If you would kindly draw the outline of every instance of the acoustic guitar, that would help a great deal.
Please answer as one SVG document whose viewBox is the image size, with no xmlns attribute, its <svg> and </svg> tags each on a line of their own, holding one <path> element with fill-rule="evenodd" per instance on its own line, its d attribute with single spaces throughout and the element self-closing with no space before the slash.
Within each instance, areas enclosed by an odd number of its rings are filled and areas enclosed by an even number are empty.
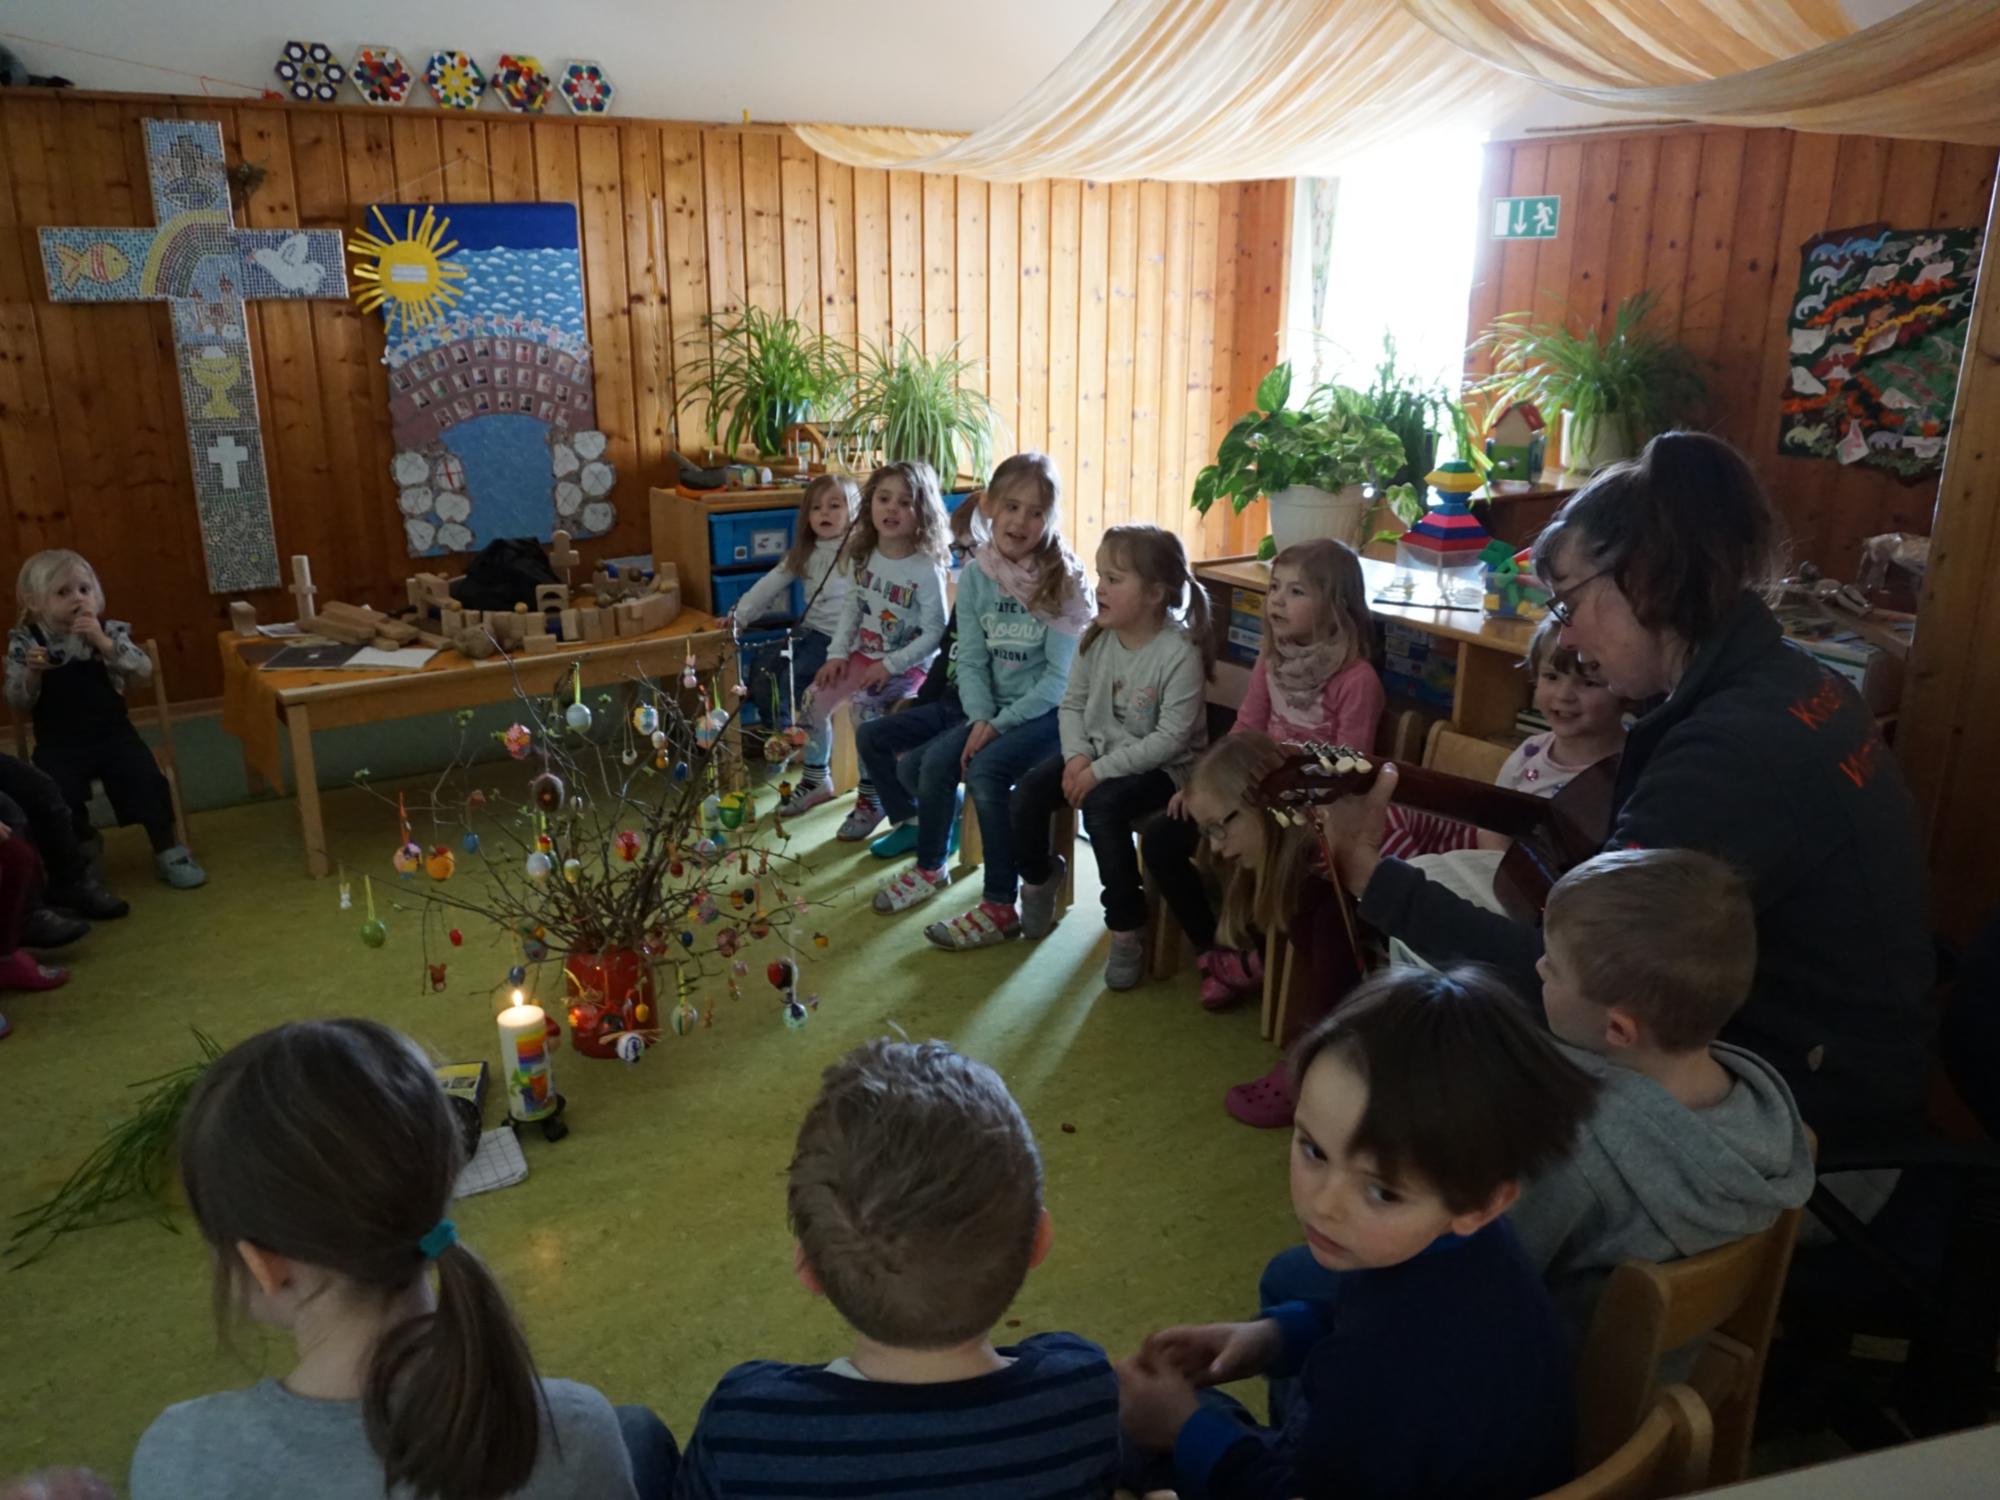
<svg viewBox="0 0 2000 1500">
<path fill-rule="evenodd" d="M 1538 927 L 1551 888 L 1568 870 L 1601 851 L 1610 831 L 1617 761 L 1614 756 L 1577 774 L 1557 796 L 1546 798 L 1419 767 L 1399 765 L 1395 801 L 1404 805 L 1466 822 L 1512 839 L 1495 876 L 1495 893 L 1509 917 Z M 1301 823 L 1313 817 L 1313 810 L 1344 796 L 1364 794 L 1374 786 L 1383 762 L 1347 747 L 1312 742 L 1288 748 L 1287 760 L 1259 783 L 1252 796 L 1282 821 Z"/>
</svg>

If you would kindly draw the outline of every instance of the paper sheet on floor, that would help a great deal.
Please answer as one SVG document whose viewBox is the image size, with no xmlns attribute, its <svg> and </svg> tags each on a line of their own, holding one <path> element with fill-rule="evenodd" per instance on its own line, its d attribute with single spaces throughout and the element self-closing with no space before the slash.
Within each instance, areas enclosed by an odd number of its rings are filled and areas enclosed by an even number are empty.
<svg viewBox="0 0 2000 1500">
<path fill-rule="evenodd" d="M 528 1166 L 514 1130 L 505 1126 L 483 1131 L 477 1152 L 462 1170 L 455 1189 L 455 1196 L 462 1198 L 513 1185 L 525 1179 L 528 1173 Z"/>
</svg>

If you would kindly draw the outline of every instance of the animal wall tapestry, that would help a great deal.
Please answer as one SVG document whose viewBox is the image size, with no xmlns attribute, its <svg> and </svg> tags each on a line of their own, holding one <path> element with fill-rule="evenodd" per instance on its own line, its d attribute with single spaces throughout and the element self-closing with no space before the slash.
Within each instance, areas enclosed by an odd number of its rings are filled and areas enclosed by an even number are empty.
<svg viewBox="0 0 2000 1500">
<path fill-rule="evenodd" d="M 1823 233 L 1802 246 L 1801 278 L 1789 322 L 1790 369 L 1781 420 L 1779 450 L 1787 455 L 1831 457 L 1846 465 L 1864 463 L 1913 480 L 1941 468 L 1971 307 L 1982 233 L 1977 229 L 1896 230 L 1883 223 Z"/>
<path fill-rule="evenodd" d="M 360 258 L 353 274 L 361 307 L 384 314 L 397 499 L 410 556 L 476 551 L 495 538 L 529 536 L 550 539 L 558 528 L 580 537 L 606 533 L 617 519 L 611 495 L 616 476 L 596 421 L 591 353 L 586 331 L 577 212 L 571 204 L 375 205 L 348 247 Z"/>
</svg>

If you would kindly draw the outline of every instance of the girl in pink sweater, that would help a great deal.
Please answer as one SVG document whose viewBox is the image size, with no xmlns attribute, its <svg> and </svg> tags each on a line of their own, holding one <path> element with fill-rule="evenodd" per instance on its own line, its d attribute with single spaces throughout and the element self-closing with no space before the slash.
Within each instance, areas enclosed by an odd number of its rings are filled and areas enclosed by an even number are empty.
<svg viewBox="0 0 2000 1500">
<path fill-rule="evenodd" d="M 1354 551 L 1339 540 L 1320 539 L 1287 548 L 1274 559 L 1265 604 L 1264 639 L 1232 731 L 1257 732 L 1279 742 L 1329 741 L 1371 754 L 1386 697 L 1372 662 L 1374 635 L 1360 563 Z M 1202 838 L 1179 795 L 1141 833 L 1146 876 L 1163 897 L 1198 950 L 1202 1005 L 1213 1010 L 1225 1007 L 1261 984 L 1261 953 L 1217 945 L 1215 911 L 1193 859 Z"/>
</svg>

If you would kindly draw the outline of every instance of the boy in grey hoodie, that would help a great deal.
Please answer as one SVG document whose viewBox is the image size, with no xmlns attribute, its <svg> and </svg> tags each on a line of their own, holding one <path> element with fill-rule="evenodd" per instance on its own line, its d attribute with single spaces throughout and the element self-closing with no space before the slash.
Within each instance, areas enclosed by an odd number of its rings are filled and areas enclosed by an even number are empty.
<svg viewBox="0 0 2000 1500">
<path fill-rule="evenodd" d="M 1700 1253 L 1764 1229 L 1811 1194 L 1815 1173 L 1806 1130 L 1789 1088 L 1774 1068 L 1752 1052 L 1714 1040 L 1748 996 L 1756 959 L 1755 918 L 1745 884 L 1728 866 L 1706 854 L 1683 850 L 1634 850 L 1603 853 L 1571 871 L 1552 891 L 1545 914 L 1545 952 L 1538 965 L 1549 1024 L 1573 1062 L 1602 1082 L 1598 1102 L 1571 1157 L 1527 1186 L 1510 1215 L 1529 1258 L 1542 1267 L 1560 1312 L 1579 1339 L 1587 1329 L 1604 1278 L 1622 1260 L 1668 1261 Z"/>
</svg>

